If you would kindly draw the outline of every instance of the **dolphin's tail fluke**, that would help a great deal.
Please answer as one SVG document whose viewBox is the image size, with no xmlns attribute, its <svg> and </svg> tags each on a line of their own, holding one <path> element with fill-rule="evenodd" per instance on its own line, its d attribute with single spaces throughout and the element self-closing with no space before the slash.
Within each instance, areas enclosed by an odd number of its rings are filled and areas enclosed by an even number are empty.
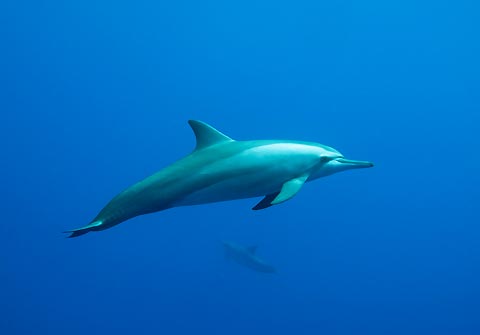
<svg viewBox="0 0 480 335">
<path fill-rule="evenodd" d="M 85 234 L 93 230 L 97 230 L 99 229 L 94 229 L 97 227 L 101 225 L 102 225 L 103 222 L 100 220 L 99 221 L 95 221 L 86 226 L 80 228 L 67 231 L 63 232 L 65 233 L 69 233 L 72 235 L 68 236 L 68 238 L 72 238 L 80 236 Z"/>
</svg>

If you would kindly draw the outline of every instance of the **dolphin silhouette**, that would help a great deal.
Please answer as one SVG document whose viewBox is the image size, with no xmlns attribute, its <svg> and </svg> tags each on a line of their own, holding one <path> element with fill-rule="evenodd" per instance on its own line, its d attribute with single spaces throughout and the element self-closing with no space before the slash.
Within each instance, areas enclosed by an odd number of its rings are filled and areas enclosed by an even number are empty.
<svg viewBox="0 0 480 335">
<path fill-rule="evenodd" d="M 266 140 L 236 141 L 203 122 L 190 119 L 189 123 L 196 137 L 196 147 L 192 153 L 128 188 L 113 198 L 87 226 L 67 231 L 73 238 L 92 231 L 104 230 L 134 217 L 175 207 L 201 204 L 238 199 L 265 196 L 253 209 L 260 210 L 289 200 L 299 191 L 305 182 L 346 170 L 373 166 L 371 162 L 348 160 L 335 149 L 318 143 L 284 140 Z"/>
<path fill-rule="evenodd" d="M 245 247 L 235 243 L 223 241 L 224 251 L 225 249 L 225 255 L 227 259 L 231 259 L 239 264 L 247 267 L 251 269 L 259 272 L 270 273 L 275 273 L 276 269 L 272 266 L 266 263 L 256 255 L 257 246 Z"/>
</svg>

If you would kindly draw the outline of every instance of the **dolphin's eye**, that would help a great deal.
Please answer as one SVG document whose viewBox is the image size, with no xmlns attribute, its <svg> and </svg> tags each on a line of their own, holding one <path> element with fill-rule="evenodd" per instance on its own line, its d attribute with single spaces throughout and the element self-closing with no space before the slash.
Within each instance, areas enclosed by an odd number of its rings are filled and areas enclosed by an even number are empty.
<svg viewBox="0 0 480 335">
<path fill-rule="evenodd" d="M 320 162 L 323 163 L 329 162 L 331 159 L 331 158 L 326 156 L 322 156 L 320 159 Z"/>
</svg>

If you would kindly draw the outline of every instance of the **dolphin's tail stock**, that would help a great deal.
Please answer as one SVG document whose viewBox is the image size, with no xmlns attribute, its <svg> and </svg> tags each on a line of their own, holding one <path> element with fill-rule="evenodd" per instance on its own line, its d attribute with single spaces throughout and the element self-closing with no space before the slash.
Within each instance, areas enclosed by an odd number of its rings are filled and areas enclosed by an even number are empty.
<svg viewBox="0 0 480 335">
<path fill-rule="evenodd" d="M 71 233 L 71 235 L 67 237 L 70 238 L 72 238 L 80 236 L 85 234 L 91 231 L 98 230 L 98 227 L 96 230 L 95 228 L 100 226 L 103 222 L 100 220 L 99 220 L 91 223 L 86 226 L 80 228 L 67 231 L 63 232 L 66 233 Z"/>
</svg>

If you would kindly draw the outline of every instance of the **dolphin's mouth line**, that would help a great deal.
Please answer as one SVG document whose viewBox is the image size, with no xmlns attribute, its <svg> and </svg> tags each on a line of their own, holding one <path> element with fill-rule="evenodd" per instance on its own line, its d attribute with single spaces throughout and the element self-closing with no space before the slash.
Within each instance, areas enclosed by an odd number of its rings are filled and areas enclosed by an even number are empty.
<svg viewBox="0 0 480 335">
<path fill-rule="evenodd" d="M 373 167 L 373 163 L 368 161 L 349 160 L 349 159 L 342 158 L 338 158 L 335 160 L 339 163 L 343 164 L 347 164 L 356 166 L 361 167 Z"/>
</svg>

